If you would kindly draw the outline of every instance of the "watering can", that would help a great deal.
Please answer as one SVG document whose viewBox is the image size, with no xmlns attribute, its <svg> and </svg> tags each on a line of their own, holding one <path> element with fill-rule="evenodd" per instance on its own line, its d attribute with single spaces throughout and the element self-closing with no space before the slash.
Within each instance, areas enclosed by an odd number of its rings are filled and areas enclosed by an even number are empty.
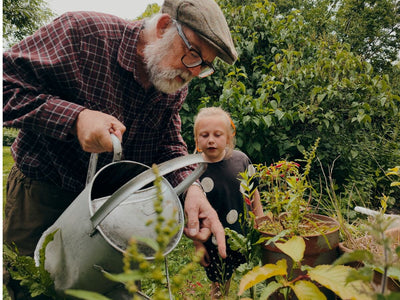
<svg viewBox="0 0 400 300">
<path fill-rule="evenodd" d="M 152 226 L 145 226 L 151 221 L 156 221 L 156 215 L 153 205 L 156 195 L 156 189 L 151 183 L 157 178 L 150 167 L 137 162 L 120 160 L 122 151 L 120 143 L 116 136 L 112 135 L 114 154 L 113 162 L 105 166 L 94 174 L 95 166 L 97 162 L 97 154 L 92 154 L 90 159 L 86 187 L 56 221 L 42 235 L 35 249 L 35 263 L 39 265 L 39 254 L 48 235 L 54 233 L 54 239 L 47 244 L 45 251 L 45 268 L 50 274 L 54 282 L 56 291 L 61 294 L 65 289 L 80 289 L 106 294 L 115 290 L 118 283 L 108 280 L 102 272 L 121 273 L 123 269 L 122 258 L 131 237 L 143 237 L 156 239 L 157 234 Z M 163 209 L 162 216 L 167 220 L 175 219 L 179 229 L 169 243 L 164 254 L 165 256 L 176 247 L 183 233 L 184 221 L 183 210 L 178 195 L 185 191 L 205 170 L 206 164 L 200 154 L 193 154 L 172 159 L 158 165 L 159 175 L 161 179 L 161 193 L 163 198 L 162 205 Z M 194 164 L 198 164 L 197 168 L 183 181 L 174 189 L 163 176 L 179 169 Z M 153 259 L 154 250 L 145 244 L 138 243 L 138 250 L 143 253 L 148 261 Z"/>
</svg>

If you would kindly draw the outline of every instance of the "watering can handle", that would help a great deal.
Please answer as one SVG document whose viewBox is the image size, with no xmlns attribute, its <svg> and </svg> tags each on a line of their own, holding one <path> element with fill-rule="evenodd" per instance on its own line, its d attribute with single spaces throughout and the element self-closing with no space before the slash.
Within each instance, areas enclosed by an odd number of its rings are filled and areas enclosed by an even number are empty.
<svg viewBox="0 0 400 300">
<path fill-rule="evenodd" d="M 152 167 L 127 182 L 109 197 L 105 203 L 95 212 L 91 218 L 91 221 L 94 229 L 101 223 L 108 214 L 112 212 L 115 208 L 132 194 L 156 179 L 156 175 L 154 173 Z M 177 186 L 173 189 L 178 195 L 187 189 L 205 170 L 207 165 L 206 163 L 200 154 L 190 154 L 192 155 L 181 156 L 165 162 L 158 165 L 159 175 L 162 176 L 187 166 L 195 164 L 201 164 L 196 169 Z"/>
<path fill-rule="evenodd" d="M 92 153 L 90 159 L 89 164 L 86 181 L 86 185 L 88 185 L 92 180 L 96 172 L 98 157 L 98 153 Z M 113 151 L 114 153 L 113 158 L 113 162 L 121 160 L 122 154 L 122 147 L 120 142 L 117 136 L 113 134 L 111 134 L 111 138 L 113 145 Z"/>
</svg>

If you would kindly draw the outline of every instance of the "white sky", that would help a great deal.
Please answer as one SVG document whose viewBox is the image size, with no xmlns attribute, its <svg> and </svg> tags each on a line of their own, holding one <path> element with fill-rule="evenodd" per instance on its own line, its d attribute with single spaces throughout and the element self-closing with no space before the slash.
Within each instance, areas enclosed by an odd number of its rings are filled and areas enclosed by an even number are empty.
<svg viewBox="0 0 400 300">
<path fill-rule="evenodd" d="M 160 6 L 165 1 L 161 0 L 113 0 L 109 1 L 97 0 L 46 0 L 46 1 L 53 12 L 54 12 L 58 15 L 68 11 L 95 11 L 108 13 L 127 19 L 134 19 L 140 15 L 144 12 L 148 4 L 156 3 Z"/>
</svg>

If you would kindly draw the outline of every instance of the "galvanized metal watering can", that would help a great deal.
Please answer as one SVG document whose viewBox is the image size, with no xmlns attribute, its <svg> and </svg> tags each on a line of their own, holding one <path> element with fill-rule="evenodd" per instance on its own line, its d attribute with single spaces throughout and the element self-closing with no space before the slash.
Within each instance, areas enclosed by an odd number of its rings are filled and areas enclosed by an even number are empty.
<svg viewBox="0 0 400 300">
<path fill-rule="evenodd" d="M 153 203 L 156 196 L 156 188 L 150 184 L 156 179 L 153 169 L 141 163 L 130 161 L 119 161 L 122 151 L 118 138 L 112 135 L 114 150 L 114 161 L 101 169 L 93 176 L 97 156 L 92 154 L 89 166 L 87 185 L 81 193 L 50 228 L 45 231 L 39 241 L 35 251 L 35 258 L 37 265 L 39 261 L 39 252 L 47 235 L 56 231 L 54 238 L 47 246 L 45 252 L 45 268 L 51 274 L 58 292 L 68 289 L 78 289 L 95 291 L 104 295 L 116 288 L 117 283 L 110 281 L 104 277 L 102 270 L 112 273 L 122 273 L 122 256 L 132 236 L 151 238 L 157 238 L 153 227 L 145 225 L 148 221 L 155 220 L 156 215 L 153 207 Z M 199 154 L 179 157 L 158 165 L 159 175 L 163 176 L 186 166 L 198 164 L 197 168 L 179 185 L 173 189 L 166 179 L 162 177 L 161 191 L 163 198 L 163 215 L 166 220 L 174 218 L 179 226 L 179 230 L 170 242 L 164 256 L 172 251 L 177 245 L 182 235 L 184 224 L 183 210 L 178 197 L 185 190 L 203 173 L 207 165 Z M 149 260 L 153 259 L 154 250 L 144 244 L 139 244 L 139 249 Z"/>
</svg>

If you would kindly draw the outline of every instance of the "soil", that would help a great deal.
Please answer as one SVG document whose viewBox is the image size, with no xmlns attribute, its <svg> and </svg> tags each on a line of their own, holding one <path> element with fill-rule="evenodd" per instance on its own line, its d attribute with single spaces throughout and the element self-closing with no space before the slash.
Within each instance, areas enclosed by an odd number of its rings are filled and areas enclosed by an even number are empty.
<svg viewBox="0 0 400 300">
<path fill-rule="evenodd" d="M 353 240 L 349 240 L 344 243 L 344 246 L 350 249 L 355 250 L 367 250 L 371 252 L 375 257 L 382 257 L 383 260 L 384 250 L 383 246 L 376 243 L 373 237 L 367 234 L 365 235 Z M 393 228 L 386 232 L 391 238 L 390 252 L 392 255 L 392 262 L 395 264 L 400 264 L 400 260 L 396 253 L 395 249 L 400 245 L 400 232 L 399 228 Z"/>
<path fill-rule="evenodd" d="M 296 232 L 291 232 L 294 234 L 304 236 L 310 236 L 328 232 L 332 230 L 337 227 L 337 224 L 330 224 L 324 221 L 313 219 L 306 218 L 302 219 L 296 228 Z M 276 235 L 283 231 L 287 229 L 292 230 L 293 226 L 290 222 L 286 217 L 288 215 L 282 215 L 278 218 L 274 216 L 273 220 L 267 218 L 258 224 L 258 229 L 261 231 Z"/>
</svg>

